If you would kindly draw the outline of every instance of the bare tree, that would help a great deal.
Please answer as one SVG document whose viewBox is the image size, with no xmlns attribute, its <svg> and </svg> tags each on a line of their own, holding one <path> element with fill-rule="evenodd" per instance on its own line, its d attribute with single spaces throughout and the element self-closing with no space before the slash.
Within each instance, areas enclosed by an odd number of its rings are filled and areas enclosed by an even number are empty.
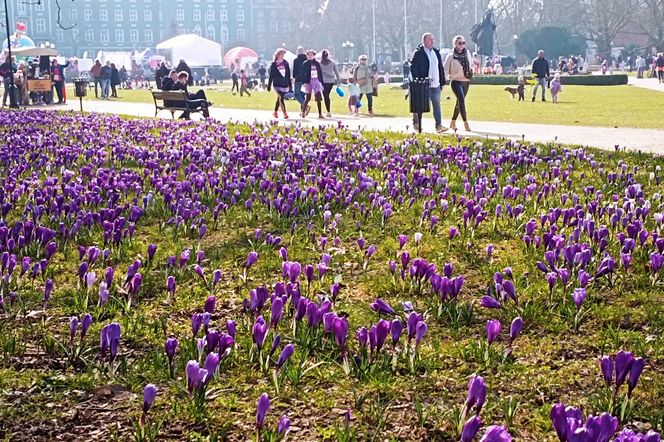
<svg viewBox="0 0 664 442">
<path fill-rule="evenodd" d="M 633 22 L 637 24 L 642 31 L 649 36 L 649 44 L 655 47 L 658 52 L 664 51 L 664 0 L 640 0 L 638 13 L 635 16 Z"/>
<path fill-rule="evenodd" d="M 585 5 L 586 13 L 582 19 L 589 37 L 598 45 L 598 54 L 605 57 L 611 56 L 611 44 L 613 40 L 625 27 L 633 18 L 638 7 L 639 0 L 582 0 L 582 4 Z"/>
</svg>

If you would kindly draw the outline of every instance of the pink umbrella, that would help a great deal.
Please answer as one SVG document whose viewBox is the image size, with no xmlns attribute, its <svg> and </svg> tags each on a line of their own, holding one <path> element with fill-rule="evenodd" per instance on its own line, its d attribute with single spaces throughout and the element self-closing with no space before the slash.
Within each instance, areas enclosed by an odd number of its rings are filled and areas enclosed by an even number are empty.
<svg viewBox="0 0 664 442">
<path fill-rule="evenodd" d="M 253 50 L 249 48 L 243 47 L 236 47 L 229 50 L 224 56 L 223 60 L 224 66 L 229 66 L 233 64 L 237 67 L 244 67 L 248 63 L 252 63 L 258 60 L 258 54 Z"/>
</svg>

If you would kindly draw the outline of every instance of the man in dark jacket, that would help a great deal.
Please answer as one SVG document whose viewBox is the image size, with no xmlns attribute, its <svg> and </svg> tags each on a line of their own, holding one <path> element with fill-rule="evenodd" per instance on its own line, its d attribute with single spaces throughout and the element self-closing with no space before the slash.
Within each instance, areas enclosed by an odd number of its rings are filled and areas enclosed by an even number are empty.
<svg viewBox="0 0 664 442">
<path fill-rule="evenodd" d="M 429 82 L 429 90 L 431 103 L 437 132 L 443 132 L 447 130 L 442 124 L 441 103 L 441 91 L 446 82 L 442 59 L 438 49 L 434 48 L 434 36 L 430 33 L 425 33 L 422 38 L 422 43 L 414 53 L 410 68 L 410 73 L 413 80 L 420 80 L 427 79 Z M 417 114 L 413 114 L 413 122 L 415 130 L 419 130 L 419 123 Z"/>
<path fill-rule="evenodd" d="M 195 94 L 190 94 L 187 87 L 190 78 L 186 72 L 182 71 L 177 74 L 177 80 L 170 89 L 173 90 L 182 90 L 186 92 L 188 108 L 192 110 L 202 109 L 202 113 L 205 118 L 209 118 L 209 113 L 208 108 L 213 104 L 207 100 L 204 91 L 200 90 Z M 189 119 L 189 112 L 184 112 L 180 118 Z"/>
<path fill-rule="evenodd" d="M 165 62 L 161 61 L 159 68 L 156 70 L 155 75 L 155 79 L 156 85 L 158 89 L 162 89 L 161 84 L 163 79 L 167 78 L 169 74 L 169 70 L 166 66 Z"/>
<path fill-rule="evenodd" d="M 294 94 L 296 100 L 300 103 L 301 109 L 305 100 L 304 94 L 302 93 L 303 79 L 303 65 L 307 58 L 304 47 L 301 46 L 297 48 L 297 56 L 293 63 Z"/>
<path fill-rule="evenodd" d="M 545 102 L 546 100 L 546 92 L 547 82 L 550 75 L 550 67 L 549 63 L 544 56 L 544 51 L 540 50 L 538 53 L 538 57 L 533 60 L 532 66 L 531 70 L 535 77 L 537 83 L 535 85 L 533 89 L 532 102 L 535 102 L 538 87 L 542 86 L 541 87 L 542 91 L 542 101 Z"/>
</svg>

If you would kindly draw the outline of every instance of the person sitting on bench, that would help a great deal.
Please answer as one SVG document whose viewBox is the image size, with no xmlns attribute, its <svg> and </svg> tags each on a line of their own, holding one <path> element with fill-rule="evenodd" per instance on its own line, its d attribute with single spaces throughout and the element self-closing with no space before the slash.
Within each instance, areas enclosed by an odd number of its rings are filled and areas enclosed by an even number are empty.
<svg viewBox="0 0 664 442">
<path fill-rule="evenodd" d="M 212 104 L 207 98 L 204 91 L 200 90 L 194 94 L 190 94 L 187 89 L 187 85 L 189 78 L 189 74 L 184 71 L 177 73 L 177 80 L 173 85 L 170 90 L 182 90 L 186 92 L 187 100 L 187 106 L 192 110 L 202 109 L 202 113 L 205 118 L 209 118 L 209 111 L 208 109 Z M 185 111 L 180 118 L 189 119 L 189 112 Z"/>
</svg>

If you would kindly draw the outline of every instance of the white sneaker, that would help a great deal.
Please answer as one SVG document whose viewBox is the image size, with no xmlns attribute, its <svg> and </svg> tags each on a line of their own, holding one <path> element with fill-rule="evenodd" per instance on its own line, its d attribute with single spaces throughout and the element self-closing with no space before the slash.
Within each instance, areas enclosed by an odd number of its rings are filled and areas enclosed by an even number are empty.
<svg viewBox="0 0 664 442">
<path fill-rule="evenodd" d="M 327 118 L 331 118 L 332 116 L 330 112 L 327 112 L 326 115 Z"/>
</svg>

